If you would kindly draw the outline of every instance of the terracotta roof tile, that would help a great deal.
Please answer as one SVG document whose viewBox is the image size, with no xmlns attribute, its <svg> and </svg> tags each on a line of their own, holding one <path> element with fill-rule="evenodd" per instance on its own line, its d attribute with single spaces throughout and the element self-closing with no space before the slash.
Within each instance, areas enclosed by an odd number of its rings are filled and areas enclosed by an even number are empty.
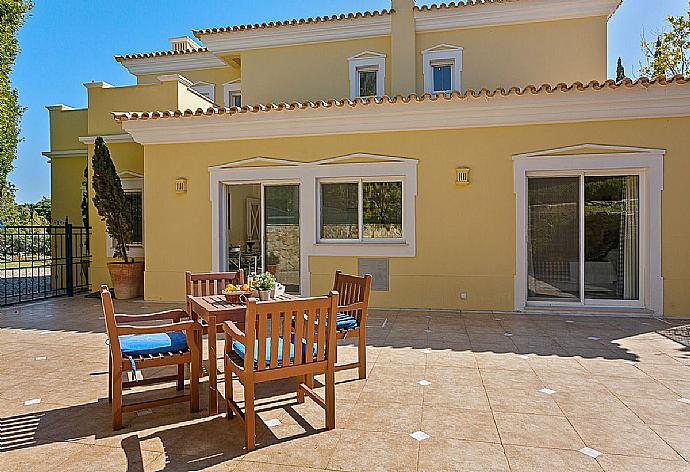
<svg viewBox="0 0 690 472">
<path fill-rule="evenodd" d="M 395 12 L 391 9 L 387 9 L 373 11 L 361 12 L 301 19 L 296 19 L 256 24 L 251 24 L 194 30 L 193 34 L 198 38 L 204 35 L 222 33 L 272 28 L 310 24 L 322 23 L 336 21 L 348 20 L 389 15 Z"/>
<path fill-rule="evenodd" d="M 137 54 L 130 54 L 122 56 L 115 56 L 115 58 L 118 62 L 122 62 L 126 60 L 140 59 L 169 56 L 184 55 L 198 53 L 208 52 L 208 48 L 202 47 L 200 48 L 192 49 L 185 51 L 164 51 L 147 53 Z"/>
<path fill-rule="evenodd" d="M 399 95 L 392 97 L 387 96 L 365 99 L 359 98 L 353 99 L 338 99 L 299 102 L 262 104 L 250 106 L 234 107 L 212 107 L 205 109 L 187 110 L 114 113 L 115 119 L 120 122 L 129 121 L 221 115 L 231 115 L 252 113 L 289 111 L 324 108 L 335 108 L 369 106 L 400 103 L 448 101 L 452 100 L 459 101 L 475 98 L 483 98 L 538 95 L 548 95 L 558 93 L 573 93 L 579 91 L 598 91 L 604 89 L 624 89 L 637 88 L 644 89 L 654 86 L 666 86 L 670 84 L 690 84 L 690 76 L 678 76 L 673 77 L 660 77 L 652 79 L 644 77 L 633 81 L 627 78 L 621 81 L 607 80 L 603 82 L 593 81 L 587 83 L 577 82 L 570 84 L 561 83 L 554 85 L 544 84 L 538 87 L 534 85 L 528 85 L 524 87 L 498 88 L 494 90 L 482 89 L 478 91 L 471 90 L 461 93 L 456 91 L 449 94 L 434 95 L 427 93 L 422 95 L 412 94 L 405 96 Z"/>
</svg>

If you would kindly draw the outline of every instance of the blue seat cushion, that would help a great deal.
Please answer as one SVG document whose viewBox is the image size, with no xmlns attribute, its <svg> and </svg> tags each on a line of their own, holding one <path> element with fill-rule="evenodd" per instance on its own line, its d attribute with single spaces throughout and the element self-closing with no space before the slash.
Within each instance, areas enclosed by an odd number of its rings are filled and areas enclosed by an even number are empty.
<svg viewBox="0 0 690 472">
<path fill-rule="evenodd" d="M 144 356 L 161 354 L 171 352 L 186 351 L 188 347 L 185 332 L 180 331 L 176 332 L 150 334 L 119 336 L 119 340 L 122 353 L 124 357 Z"/>
<path fill-rule="evenodd" d="M 344 313 L 338 313 L 336 320 L 336 330 L 339 331 L 351 330 L 357 327 L 357 321 L 355 317 L 351 315 Z"/>
<path fill-rule="evenodd" d="M 245 352 L 245 346 L 240 342 L 235 340 L 233 343 L 233 350 L 244 362 Z M 271 338 L 269 337 L 265 339 L 266 347 L 266 365 L 270 366 L 271 348 Z M 282 365 L 283 359 L 283 338 L 281 335 L 278 340 L 278 364 Z M 256 339 L 254 346 L 254 350 L 255 368 L 258 364 L 257 360 L 258 356 L 258 351 L 259 341 Z M 295 345 L 291 340 L 289 349 L 290 357 L 290 362 L 294 362 L 294 351 Z M 307 347 L 307 342 L 303 338 L 302 343 L 302 355 L 305 355 Z M 316 357 L 317 351 L 317 345 L 314 343 L 313 350 L 313 356 Z"/>
</svg>

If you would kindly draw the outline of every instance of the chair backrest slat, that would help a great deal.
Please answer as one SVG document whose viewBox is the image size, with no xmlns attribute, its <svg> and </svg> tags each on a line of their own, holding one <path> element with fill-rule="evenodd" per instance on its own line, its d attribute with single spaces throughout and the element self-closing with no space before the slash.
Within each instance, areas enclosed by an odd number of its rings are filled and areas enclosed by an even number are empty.
<svg viewBox="0 0 690 472">
<path fill-rule="evenodd" d="M 290 364 L 290 345 L 293 341 L 295 345 L 294 352 L 295 357 L 299 351 L 301 354 L 301 339 L 292 332 L 293 320 L 293 312 L 282 312 L 282 335 L 283 339 L 282 362 L 281 366 L 286 366 Z"/>
<path fill-rule="evenodd" d="M 301 345 L 303 342 L 305 333 L 304 322 L 304 312 L 300 311 L 293 310 L 291 313 L 291 318 L 294 319 L 294 331 L 295 335 L 294 337 L 296 346 Z M 295 349 L 295 356 L 294 361 L 295 365 L 301 365 L 303 361 L 302 360 L 302 348 L 298 349 Z"/>
<path fill-rule="evenodd" d="M 316 314 L 314 310 L 306 307 L 306 346 L 309 347 L 314 345 L 314 337 L 316 329 L 315 323 L 316 319 Z M 313 362 L 313 348 L 311 349 L 308 348 L 305 350 L 304 363 L 309 363 Z"/>
<path fill-rule="evenodd" d="M 256 360 L 259 371 L 266 369 L 266 343 L 267 333 L 268 315 L 268 311 L 262 311 L 258 313 L 257 324 L 257 333 L 256 337 L 258 341 L 257 358 Z"/>
<path fill-rule="evenodd" d="M 316 354 L 317 358 L 317 361 L 323 361 L 326 357 L 326 325 L 327 317 L 322 309 L 317 309 L 316 312 L 318 321 L 317 332 L 317 350 Z"/>
<path fill-rule="evenodd" d="M 280 312 L 276 311 L 271 314 L 271 330 L 270 337 L 271 341 L 270 346 L 270 368 L 274 368 L 278 367 L 278 358 L 280 334 Z M 289 343 L 289 338 L 283 342 Z"/>
</svg>

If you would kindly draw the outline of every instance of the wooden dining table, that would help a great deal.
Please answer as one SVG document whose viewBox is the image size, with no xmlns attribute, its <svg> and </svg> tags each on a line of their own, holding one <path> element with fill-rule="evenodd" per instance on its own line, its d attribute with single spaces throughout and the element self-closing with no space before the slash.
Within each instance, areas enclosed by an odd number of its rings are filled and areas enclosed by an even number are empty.
<svg viewBox="0 0 690 472">
<path fill-rule="evenodd" d="M 188 299 L 192 319 L 196 321 L 203 320 L 208 324 L 208 352 L 209 366 L 208 370 L 209 376 L 208 388 L 209 398 L 209 416 L 218 415 L 218 408 L 219 394 L 217 386 L 218 377 L 217 362 L 217 343 L 218 325 L 229 321 L 238 324 L 244 324 L 246 312 L 246 304 L 228 302 L 224 295 L 199 296 L 195 297 L 190 295 Z M 296 300 L 298 296 L 284 294 L 271 301 L 283 301 Z"/>
</svg>

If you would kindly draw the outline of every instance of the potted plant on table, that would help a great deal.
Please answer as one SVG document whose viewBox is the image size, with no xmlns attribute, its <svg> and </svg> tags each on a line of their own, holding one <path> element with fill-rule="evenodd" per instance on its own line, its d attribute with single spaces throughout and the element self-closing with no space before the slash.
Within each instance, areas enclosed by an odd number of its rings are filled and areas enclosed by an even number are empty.
<svg viewBox="0 0 690 472">
<path fill-rule="evenodd" d="M 143 284 L 144 262 L 138 262 L 128 257 L 127 249 L 132 240 L 133 230 L 124 191 L 107 146 L 102 138 L 98 137 L 95 141 L 95 150 L 92 161 L 93 174 L 92 181 L 94 193 L 93 202 L 101 218 L 105 223 L 107 231 L 113 241 L 114 257 L 122 260 L 107 264 L 117 299 L 132 299 L 143 295 Z"/>
<path fill-rule="evenodd" d="M 269 272 L 265 272 L 255 277 L 253 281 L 254 288 L 259 291 L 259 299 L 262 301 L 266 301 L 270 300 L 271 291 L 275 289 L 276 284 L 276 280 L 274 276 Z"/>
</svg>

